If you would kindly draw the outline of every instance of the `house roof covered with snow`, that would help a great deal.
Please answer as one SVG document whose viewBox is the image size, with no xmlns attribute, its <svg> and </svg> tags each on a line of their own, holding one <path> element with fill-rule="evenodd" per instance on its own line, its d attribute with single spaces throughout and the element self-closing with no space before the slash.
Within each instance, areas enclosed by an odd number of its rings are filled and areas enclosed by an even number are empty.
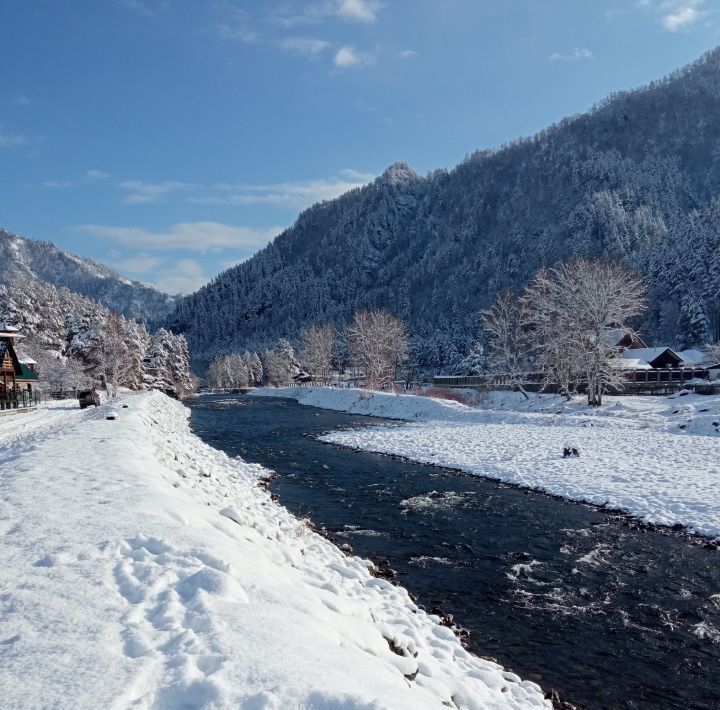
<svg viewBox="0 0 720 710">
<path fill-rule="evenodd" d="M 0 320 L 0 338 L 20 338 L 25 336 L 19 335 L 19 329 L 15 327 L 11 326 L 4 322 Z"/>
<path fill-rule="evenodd" d="M 691 365 L 696 365 L 705 363 L 707 359 L 706 355 L 701 351 L 693 349 L 689 349 L 677 353 L 682 359 L 684 364 Z"/>
<path fill-rule="evenodd" d="M 654 368 L 646 361 L 638 358 L 628 357 L 624 357 L 616 360 L 615 365 L 618 369 L 629 370 L 651 370 Z M 632 353 L 637 351 L 628 351 Z"/>
<path fill-rule="evenodd" d="M 606 331 L 602 337 L 603 341 L 606 346 L 633 349 L 646 347 L 645 342 L 637 335 L 622 329 L 617 328 Z"/>
<path fill-rule="evenodd" d="M 643 361 L 649 364 L 652 368 L 675 367 L 679 366 L 683 362 L 681 357 L 671 349 L 667 347 L 657 347 L 653 348 L 635 348 L 624 351 L 621 355 L 622 359 Z"/>
</svg>

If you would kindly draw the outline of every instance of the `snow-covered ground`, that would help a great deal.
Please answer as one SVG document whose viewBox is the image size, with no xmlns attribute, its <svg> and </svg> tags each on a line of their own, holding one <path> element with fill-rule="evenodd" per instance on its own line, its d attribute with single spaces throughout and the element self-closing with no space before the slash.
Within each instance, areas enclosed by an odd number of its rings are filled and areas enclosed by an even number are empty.
<svg viewBox="0 0 720 710">
<path fill-rule="evenodd" d="M 451 631 L 416 606 L 403 589 L 368 574 L 368 562 L 345 555 L 272 500 L 258 483 L 268 472 L 259 466 L 232 459 L 202 443 L 188 428 L 188 409 L 159 393 L 145 393 L 81 412 L 73 403 L 60 403 L 30 415 L 0 418 L 0 680 L 2 708 L 243 708 L 247 710 L 337 709 L 504 708 L 550 707 L 537 686 L 465 651 Z M 119 414 L 114 422 L 104 418 L 111 410 Z"/>
<path fill-rule="evenodd" d="M 329 433 L 323 441 L 370 451 L 400 455 L 416 461 L 440 465 L 482 475 L 572 499 L 622 509 L 645 521 L 665 525 L 681 524 L 700 534 L 720 538 L 720 397 L 686 394 L 667 397 L 610 397 L 601 409 L 589 409 L 580 397 L 569 403 L 557 396 L 533 395 L 526 402 L 519 393 L 491 392 L 476 408 L 427 397 L 324 388 L 258 389 L 252 394 L 293 397 L 303 404 L 356 413 L 407 420 L 413 423 L 395 427 L 377 427 Z M 580 458 L 561 457 L 566 444 L 577 446 Z"/>
</svg>

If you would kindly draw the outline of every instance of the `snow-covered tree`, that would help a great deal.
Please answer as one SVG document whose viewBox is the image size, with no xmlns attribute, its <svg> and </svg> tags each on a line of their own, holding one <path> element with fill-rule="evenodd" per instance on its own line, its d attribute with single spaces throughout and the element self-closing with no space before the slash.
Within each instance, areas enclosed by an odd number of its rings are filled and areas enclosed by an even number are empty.
<svg viewBox="0 0 720 710">
<path fill-rule="evenodd" d="M 482 343 L 475 343 L 471 348 L 469 353 L 460 363 L 458 370 L 466 375 L 473 376 L 477 376 L 486 373 L 488 365 L 488 360 L 485 348 Z"/>
<path fill-rule="evenodd" d="M 622 374 L 616 366 L 618 332 L 634 334 L 632 320 L 643 313 L 645 306 L 645 290 L 642 280 L 633 272 L 622 266 L 597 260 L 578 259 L 560 264 L 554 268 L 538 272 L 522 295 L 521 305 L 526 315 L 526 328 L 532 350 L 544 368 L 548 381 L 566 386 L 571 380 L 587 389 L 588 405 L 599 406 L 608 387 L 622 385 Z"/>
<path fill-rule="evenodd" d="M 275 347 L 264 351 L 262 360 L 263 368 L 265 377 L 268 383 L 273 385 L 280 386 L 287 385 L 291 383 L 296 375 L 301 372 L 301 368 L 296 358 L 294 349 L 287 339 L 281 337 L 278 341 Z"/>
<path fill-rule="evenodd" d="M 529 366 L 529 349 L 526 334 L 526 312 L 522 305 L 509 290 L 499 293 L 493 305 L 481 313 L 481 321 L 487 344 L 487 360 L 489 367 L 498 375 L 502 375 L 508 384 L 528 398 L 523 385 Z"/>
<path fill-rule="evenodd" d="M 303 365 L 315 381 L 325 382 L 329 380 L 335 353 L 336 332 L 334 327 L 328 324 L 320 326 L 310 326 L 303 331 L 301 337 L 302 344 L 301 349 L 301 361 Z"/>
<path fill-rule="evenodd" d="M 374 311 L 358 311 L 355 315 L 353 323 L 346 330 L 349 356 L 353 365 L 362 371 L 367 385 L 372 388 L 388 389 L 392 387 L 397 367 L 403 362 L 409 352 L 409 341 L 406 329 L 402 322 L 386 310 L 376 310 Z"/>
<path fill-rule="evenodd" d="M 256 352 L 248 353 L 246 350 L 245 357 L 250 378 L 250 383 L 253 387 L 259 385 L 262 381 L 264 372 L 262 363 L 260 358 Z"/>
<path fill-rule="evenodd" d="M 720 363 L 720 342 L 718 342 L 707 346 L 705 350 L 705 358 L 706 364 L 710 365 L 714 365 Z"/>
<path fill-rule="evenodd" d="M 193 391 L 194 383 L 190 373 L 189 364 L 189 355 L 186 341 L 182 335 L 175 335 L 165 329 L 160 328 L 151 338 L 144 362 L 145 368 L 145 381 L 148 386 L 163 390 L 170 390 L 179 396 L 183 396 Z"/>
</svg>

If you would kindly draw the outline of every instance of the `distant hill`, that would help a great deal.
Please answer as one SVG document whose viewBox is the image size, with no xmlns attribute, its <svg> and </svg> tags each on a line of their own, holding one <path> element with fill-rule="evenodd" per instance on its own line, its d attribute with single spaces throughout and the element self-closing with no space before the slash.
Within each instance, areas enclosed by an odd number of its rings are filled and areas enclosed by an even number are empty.
<svg viewBox="0 0 720 710">
<path fill-rule="evenodd" d="M 401 162 L 391 167 L 372 184 L 306 210 L 293 226 L 249 260 L 225 272 L 197 292 L 180 300 L 169 323 L 187 336 L 194 356 L 207 359 L 218 353 L 261 346 L 281 336 L 292 338 L 309 322 L 347 323 L 354 309 L 385 306 L 406 320 L 414 336 L 415 358 L 425 366 L 452 368 L 478 334 L 477 316 L 501 288 L 521 288 L 539 266 L 574 256 L 596 255 L 625 262 L 641 271 L 649 285 L 649 308 L 642 327 L 648 341 L 690 346 L 720 337 L 720 209 L 715 202 L 720 194 L 720 49 L 706 55 L 692 65 L 642 89 L 612 95 L 589 112 L 569 118 L 530 138 L 516 141 L 496 151 L 477 152 L 451 171 L 439 170 L 423 177 Z"/>
<path fill-rule="evenodd" d="M 127 317 L 151 325 L 156 324 L 173 310 L 176 298 L 139 282 L 130 280 L 101 263 L 60 250 L 52 243 L 20 237 L 0 228 L 0 262 L 3 266 L 3 281 L 11 283 L 29 277 L 64 288 L 98 302 Z"/>
</svg>

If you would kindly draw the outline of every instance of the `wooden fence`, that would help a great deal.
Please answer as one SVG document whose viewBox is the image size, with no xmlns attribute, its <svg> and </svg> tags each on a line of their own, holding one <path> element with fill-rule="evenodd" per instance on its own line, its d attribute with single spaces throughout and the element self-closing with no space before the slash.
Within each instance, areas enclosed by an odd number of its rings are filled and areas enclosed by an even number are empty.
<svg viewBox="0 0 720 710">
<path fill-rule="evenodd" d="M 681 389 L 690 381 L 696 379 L 708 379 L 709 371 L 705 368 L 669 368 L 653 370 L 633 370 L 625 372 L 623 376 L 625 383 L 621 388 L 609 388 L 609 394 L 627 394 L 660 395 L 671 394 Z M 514 386 L 515 380 L 504 373 L 484 376 L 435 376 L 430 378 L 431 384 L 441 387 L 479 389 L 483 390 L 494 389 L 508 389 Z M 523 381 L 523 388 L 531 392 L 542 391 L 552 393 L 557 391 L 558 387 L 545 383 L 544 373 L 539 372 L 525 374 Z M 583 392 L 580 386 L 576 391 Z"/>
</svg>

